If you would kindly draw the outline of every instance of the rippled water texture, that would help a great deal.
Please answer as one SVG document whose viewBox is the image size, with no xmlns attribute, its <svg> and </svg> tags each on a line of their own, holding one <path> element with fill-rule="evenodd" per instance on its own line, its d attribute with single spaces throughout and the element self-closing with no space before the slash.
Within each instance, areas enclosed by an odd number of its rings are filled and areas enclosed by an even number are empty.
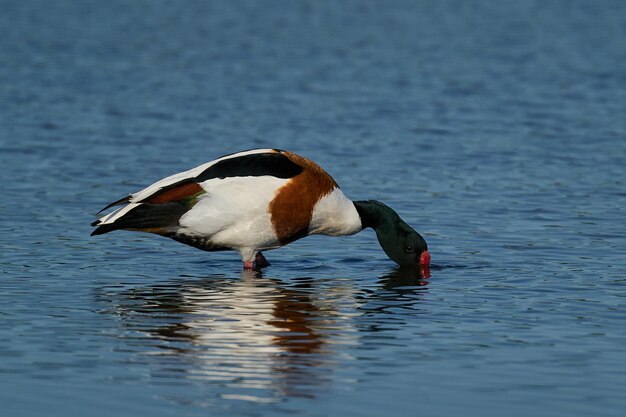
<svg viewBox="0 0 626 417">
<path fill-rule="evenodd" d="M 0 403 L 3 416 L 437 416 L 622 416 L 626 407 L 625 172 L 626 159 L 626 3 L 619 1 L 484 1 L 329 2 L 3 1 L 0 8 L 0 158 Z M 311 237 L 266 254 L 273 265 L 261 274 L 243 273 L 237 253 L 205 253 L 162 238 L 122 232 L 91 238 L 89 224 L 107 203 L 167 175 L 241 149 L 270 146 L 288 149 L 316 160 L 333 175 L 350 198 L 383 200 L 426 237 L 434 262 L 428 281 L 394 266 L 381 251 L 371 230 L 346 238 Z"/>
</svg>

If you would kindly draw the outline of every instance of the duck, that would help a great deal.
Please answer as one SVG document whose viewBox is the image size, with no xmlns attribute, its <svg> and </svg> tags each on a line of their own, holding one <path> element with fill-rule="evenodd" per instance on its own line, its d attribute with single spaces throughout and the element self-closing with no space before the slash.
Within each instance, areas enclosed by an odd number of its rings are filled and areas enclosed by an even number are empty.
<svg viewBox="0 0 626 417">
<path fill-rule="evenodd" d="M 94 221 L 91 237 L 119 230 L 145 232 L 162 236 L 205 251 L 235 250 L 241 255 L 244 270 L 257 270 L 270 265 L 262 252 L 281 247 L 309 235 L 345 236 L 355 234 L 367 228 L 372 228 L 384 253 L 399 266 L 416 266 L 423 269 L 430 267 L 430 255 L 425 239 L 402 219 L 392 208 L 376 200 L 363 200 L 353 201 L 344 194 L 330 174 L 311 160 L 292 152 L 279 149 L 252 149 L 222 156 L 186 171 L 171 175 L 107 205 L 98 214 L 116 206 L 120 207 Z"/>
</svg>

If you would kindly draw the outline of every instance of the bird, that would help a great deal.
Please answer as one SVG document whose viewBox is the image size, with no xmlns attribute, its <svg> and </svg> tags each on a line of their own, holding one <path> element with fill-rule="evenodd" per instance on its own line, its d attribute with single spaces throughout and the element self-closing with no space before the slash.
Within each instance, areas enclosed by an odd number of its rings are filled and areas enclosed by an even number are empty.
<svg viewBox="0 0 626 417">
<path fill-rule="evenodd" d="M 333 236 L 353 235 L 367 228 L 374 229 L 379 243 L 386 255 L 400 266 L 416 266 L 423 269 L 430 267 L 430 255 L 425 239 L 402 219 L 392 208 L 376 200 L 351 200 L 342 192 L 334 178 L 316 163 L 295 153 L 279 149 L 253 149 L 225 155 L 186 171 L 171 175 L 107 205 L 98 214 L 116 206 L 120 207 L 94 221 L 91 236 L 104 234 L 116 230 L 141 231 L 163 236 L 205 251 L 235 250 L 241 255 L 244 270 L 257 270 L 270 265 L 262 252 L 281 247 L 306 236 L 317 234 Z"/>
</svg>

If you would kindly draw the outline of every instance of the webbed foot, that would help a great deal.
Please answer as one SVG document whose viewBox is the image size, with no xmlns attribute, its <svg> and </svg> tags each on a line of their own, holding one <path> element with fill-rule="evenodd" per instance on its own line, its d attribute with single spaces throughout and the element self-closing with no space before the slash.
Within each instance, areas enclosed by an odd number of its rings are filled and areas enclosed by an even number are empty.
<svg viewBox="0 0 626 417">
<path fill-rule="evenodd" d="M 254 261 L 244 261 L 243 264 L 243 269 L 246 270 L 259 270 L 262 268 L 270 266 L 270 264 L 261 252 L 260 252 L 256 254 L 255 259 Z"/>
<path fill-rule="evenodd" d="M 255 257 L 255 261 L 254 263 L 256 264 L 257 268 L 262 268 L 267 267 L 271 265 L 267 260 L 262 253 L 263 252 L 258 252 Z"/>
</svg>

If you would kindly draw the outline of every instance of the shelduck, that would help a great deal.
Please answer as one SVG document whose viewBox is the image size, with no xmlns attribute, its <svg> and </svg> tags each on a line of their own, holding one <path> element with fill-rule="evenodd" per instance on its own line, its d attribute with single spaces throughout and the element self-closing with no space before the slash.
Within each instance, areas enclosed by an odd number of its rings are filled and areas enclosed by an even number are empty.
<svg viewBox="0 0 626 417">
<path fill-rule="evenodd" d="M 256 269 L 270 265 L 261 252 L 280 247 L 303 237 L 314 234 L 334 236 L 352 235 L 370 226 L 375 230 L 379 243 L 388 257 L 400 265 L 419 266 L 423 269 L 430 266 L 430 256 L 424 238 L 401 219 L 395 211 L 379 201 L 352 201 L 346 197 L 332 177 L 316 163 L 294 153 L 277 149 L 254 149 L 224 156 L 187 171 L 171 175 L 137 192 L 122 198 L 106 206 L 100 213 L 116 205 L 124 205 L 91 224 L 97 228 L 90 235 L 98 235 L 117 230 L 142 231 L 164 236 L 205 251 L 237 250 L 242 257 L 244 269 Z"/>
</svg>

